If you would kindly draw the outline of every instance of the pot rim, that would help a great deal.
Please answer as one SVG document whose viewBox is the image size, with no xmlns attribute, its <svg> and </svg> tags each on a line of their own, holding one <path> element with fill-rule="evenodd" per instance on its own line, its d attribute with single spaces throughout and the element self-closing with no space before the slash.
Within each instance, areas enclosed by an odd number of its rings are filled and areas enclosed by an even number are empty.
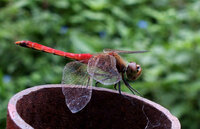
<svg viewBox="0 0 200 129">
<path fill-rule="evenodd" d="M 33 129 L 33 127 L 32 127 L 21 118 L 17 111 L 16 106 L 17 102 L 21 99 L 22 99 L 24 95 L 27 95 L 32 92 L 43 89 L 48 88 L 60 88 L 64 86 L 66 86 L 74 88 L 74 86 L 73 85 L 59 84 L 48 84 L 44 85 L 40 85 L 29 88 L 21 91 L 16 94 L 9 100 L 8 107 L 8 114 L 15 124 L 19 127 L 25 129 Z M 165 114 L 167 118 L 171 121 L 171 128 L 174 129 L 180 129 L 181 127 L 179 120 L 168 111 L 170 110 L 168 110 L 162 106 L 154 102 L 142 97 L 127 93 L 123 92 L 122 93 L 122 94 L 132 98 L 134 98 L 138 100 L 148 104 L 155 108 L 159 111 Z M 118 95 L 118 91 L 105 88 L 97 87 L 92 87 L 93 90 L 102 91 L 113 93 L 117 93 Z"/>
</svg>

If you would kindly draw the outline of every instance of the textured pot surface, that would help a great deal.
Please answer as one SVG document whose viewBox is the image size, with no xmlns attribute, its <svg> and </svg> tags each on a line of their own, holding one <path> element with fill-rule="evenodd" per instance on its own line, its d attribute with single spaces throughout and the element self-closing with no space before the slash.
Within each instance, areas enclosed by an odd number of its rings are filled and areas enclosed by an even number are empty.
<svg viewBox="0 0 200 129">
<path fill-rule="evenodd" d="M 8 104 L 7 129 L 19 129 L 17 128 L 28 129 L 34 128 L 37 129 L 53 129 L 58 128 L 65 129 L 152 129 L 180 129 L 180 124 L 177 118 L 170 114 L 168 110 L 161 106 L 153 102 L 138 96 L 122 93 L 124 95 L 119 95 L 117 91 L 101 88 L 93 88 L 93 91 L 91 100 L 85 108 L 79 112 L 74 114 L 70 112 L 68 108 L 65 103 L 65 99 L 62 93 L 62 86 L 64 85 L 58 84 L 53 85 L 45 85 L 37 86 L 21 91 L 11 98 Z M 69 89 L 73 87 L 69 85 Z"/>
</svg>

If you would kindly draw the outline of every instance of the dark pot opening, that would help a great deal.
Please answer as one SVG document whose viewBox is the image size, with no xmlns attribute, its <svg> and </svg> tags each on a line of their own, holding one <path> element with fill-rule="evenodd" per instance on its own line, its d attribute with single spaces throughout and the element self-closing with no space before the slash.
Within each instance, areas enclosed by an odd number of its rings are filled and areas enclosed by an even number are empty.
<svg viewBox="0 0 200 129">
<path fill-rule="evenodd" d="M 30 127 L 38 129 L 53 129 L 57 128 L 66 129 L 151 129 L 149 128 L 158 129 L 180 129 L 180 124 L 178 120 L 173 116 L 169 112 L 169 111 L 157 104 L 146 99 L 137 96 L 124 94 L 125 95 L 119 95 L 116 91 L 100 88 L 93 88 L 92 98 L 88 105 L 82 110 L 76 114 L 71 113 L 65 103 L 65 99 L 61 89 L 61 85 L 47 85 L 43 86 L 39 86 L 27 89 L 19 93 L 12 98 L 9 103 L 8 108 L 7 129 L 13 128 L 30 128 Z M 13 112 L 18 111 L 15 113 Z"/>
</svg>

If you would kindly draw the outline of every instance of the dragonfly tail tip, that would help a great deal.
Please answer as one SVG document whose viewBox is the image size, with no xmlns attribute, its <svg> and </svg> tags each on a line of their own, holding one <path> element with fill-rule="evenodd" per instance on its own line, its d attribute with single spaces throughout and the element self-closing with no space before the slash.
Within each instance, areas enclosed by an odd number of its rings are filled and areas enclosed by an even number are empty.
<svg viewBox="0 0 200 129">
<path fill-rule="evenodd" d="M 20 41 L 16 41 L 15 44 L 20 44 L 22 42 Z"/>
</svg>

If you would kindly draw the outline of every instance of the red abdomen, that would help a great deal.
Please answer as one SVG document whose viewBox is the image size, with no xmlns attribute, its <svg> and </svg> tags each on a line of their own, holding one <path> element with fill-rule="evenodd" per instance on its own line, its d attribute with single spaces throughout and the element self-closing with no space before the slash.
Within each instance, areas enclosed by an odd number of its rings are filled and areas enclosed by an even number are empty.
<svg viewBox="0 0 200 129">
<path fill-rule="evenodd" d="M 41 51 L 54 54 L 57 55 L 69 58 L 77 60 L 85 60 L 89 59 L 94 55 L 88 54 L 90 53 L 80 54 L 70 53 L 54 49 L 40 44 L 34 42 L 28 41 L 18 41 L 14 43 L 23 47 L 31 48 Z"/>
</svg>

